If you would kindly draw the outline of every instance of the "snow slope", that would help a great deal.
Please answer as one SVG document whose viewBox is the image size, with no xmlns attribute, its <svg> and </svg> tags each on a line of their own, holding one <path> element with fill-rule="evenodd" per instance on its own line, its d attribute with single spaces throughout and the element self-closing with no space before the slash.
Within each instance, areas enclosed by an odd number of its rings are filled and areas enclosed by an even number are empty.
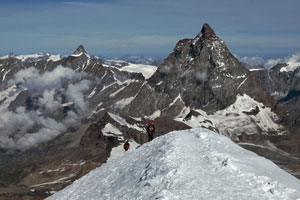
<svg viewBox="0 0 300 200">
<path fill-rule="evenodd" d="M 138 73 L 142 73 L 145 78 L 146 79 L 150 78 L 154 73 L 157 69 L 157 66 L 150 65 L 146 64 L 136 64 L 128 62 L 121 60 L 105 60 L 105 64 L 103 64 L 104 66 L 109 67 L 114 67 L 121 71 L 124 71 Z"/>
<path fill-rule="evenodd" d="M 157 67 L 156 66 L 141 64 L 137 64 L 129 63 L 129 65 L 124 67 L 120 68 L 121 71 L 125 71 L 132 72 L 142 73 L 145 78 L 146 79 L 150 78 L 154 73 L 157 69 Z"/>
<path fill-rule="evenodd" d="M 243 133 L 251 134 L 255 134 L 258 132 L 257 127 L 263 133 L 261 134 L 266 134 L 271 131 L 278 132 L 276 133 L 281 134 L 282 127 L 273 121 L 278 120 L 278 116 L 274 113 L 273 113 L 269 107 L 265 107 L 262 103 L 256 101 L 248 95 L 244 94 L 242 95 L 238 95 L 236 100 L 233 104 L 226 108 L 222 110 L 217 111 L 213 114 L 209 115 L 204 111 L 199 109 L 195 110 L 199 115 L 197 116 L 192 116 L 190 120 L 185 120 L 184 118 L 188 112 L 189 113 L 190 109 L 185 108 L 179 116 L 174 120 L 180 121 L 186 124 L 191 127 L 196 128 L 204 127 L 206 128 L 213 127 L 218 129 L 221 134 L 231 137 L 239 135 Z M 257 114 L 247 114 L 255 109 L 257 109 Z"/>
<path fill-rule="evenodd" d="M 113 148 L 111 152 L 111 154 L 107 161 L 108 162 L 109 162 L 120 157 L 124 155 L 124 153 L 126 153 L 124 149 L 123 150 L 123 146 L 125 142 L 125 141 L 118 146 Z M 141 145 L 137 143 L 133 140 L 129 140 L 130 148 L 133 149 L 139 146 Z"/>
<path fill-rule="evenodd" d="M 113 160 L 92 171 L 88 174 L 75 182 L 61 191 L 48 198 L 48 200 L 73 199 L 87 199 L 91 200 L 102 199 L 190 199 L 255 199 L 259 200 L 264 199 L 300 199 L 300 181 L 282 170 L 270 161 L 240 147 L 226 137 L 205 129 L 193 129 L 189 130 L 172 132 L 155 139 L 151 142 L 145 144 L 136 149 L 131 149 L 118 159 Z"/>
</svg>

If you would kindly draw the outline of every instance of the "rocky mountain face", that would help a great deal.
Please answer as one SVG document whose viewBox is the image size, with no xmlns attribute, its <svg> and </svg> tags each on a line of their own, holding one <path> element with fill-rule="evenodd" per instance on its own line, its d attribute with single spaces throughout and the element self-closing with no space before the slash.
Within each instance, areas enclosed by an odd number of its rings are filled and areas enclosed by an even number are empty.
<svg viewBox="0 0 300 200">
<path fill-rule="evenodd" d="M 279 63 L 269 70 L 260 69 L 256 70 L 257 69 L 252 69 L 251 72 L 263 85 L 272 96 L 278 100 L 279 100 L 287 96 L 288 92 L 292 90 L 296 90 L 299 80 L 300 77 L 298 75 L 300 69 L 297 68 L 297 69 L 290 71 L 283 70 L 289 65 L 286 63 Z"/>
<path fill-rule="evenodd" d="M 278 104 L 277 106 L 280 110 L 283 106 L 287 110 L 288 114 L 286 117 L 286 123 L 294 129 L 293 131 L 297 131 L 300 126 L 299 116 L 300 118 L 299 111 L 299 98 L 300 90 L 299 85 L 300 78 L 299 74 L 300 70 L 300 66 L 292 68 L 286 63 L 279 63 L 269 70 L 251 70 L 251 72 L 262 84 L 272 96 L 278 100 Z"/>
<path fill-rule="evenodd" d="M 99 58 L 89 56 L 82 44 L 72 55 L 61 59 L 34 59 L 9 56 L 0 59 L 0 122 L 1 139 L 0 144 L 0 198 L 9 199 L 23 198 L 40 199 L 64 187 L 73 181 L 106 161 L 114 147 L 121 145 L 127 139 L 131 139 L 140 144 L 147 142 L 145 127 L 153 120 L 157 128 L 156 137 L 165 134 L 169 131 L 187 129 L 193 127 L 204 127 L 228 136 L 238 142 L 251 142 L 255 145 L 259 144 L 275 154 L 274 150 L 264 144 L 269 140 L 290 153 L 300 153 L 296 141 L 292 147 L 288 145 L 290 138 L 289 129 L 285 126 L 282 113 L 287 103 L 278 103 L 270 94 L 272 90 L 264 85 L 278 84 L 278 92 L 289 91 L 288 86 L 282 86 L 269 78 L 268 72 L 258 73 L 250 71 L 231 54 L 223 41 L 219 38 L 208 24 L 204 24 L 200 33 L 193 39 L 184 39 L 179 41 L 171 54 L 167 57 L 149 79 L 142 74 L 131 71 L 121 70 L 130 64 L 123 62 L 105 63 Z M 289 83 L 297 85 L 296 81 L 287 80 L 286 75 L 279 74 L 283 84 Z M 286 142 L 279 141 L 279 134 Z M 291 102 L 294 97 L 282 102 Z"/>
<path fill-rule="evenodd" d="M 143 114 L 150 115 L 158 110 L 162 112 L 162 115 L 170 115 L 175 116 L 179 114 L 184 107 L 188 107 L 205 110 L 208 113 L 212 113 L 218 110 L 223 109 L 232 104 L 236 99 L 237 94 L 247 94 L 258 101 L 263 102 L 266 106 L 273 107 L 276 102 L 261 85 L 241 63 L 231 54 L 222 40 L 217 37 L 209 25 L 205 24 L 199 34 L 193 39 L 185 39 L 178 42 L 174 50 L 148 81 L 149 84 L 145 85 L 131 104 L 126 109 L 128 113 L 132 113 L 137 116 Z"/>
<path fill-rule="evenodd" d="M 254 100 L 261 103 L 273 110 L 276 102 L 274 98 L 265 90 L 261 84 L 230 52 L 223 41 L 217 37 L 213 30 L 208 24 L 204 24 L 200 33 L 193 39 L 185 39 L 178 42 L 174 50 L 148 81 L 141 89 L 135 98 L 124 110 L 128 114 L 136 116 L 165 116 L 184 119 L 191 111 L 200 110 L 209 115 L 213 115 L 216 111 L 223 110 L 236 101 L 238 95 L 246 94 Z M 252 125 L 258 133 L 267 134 L 275 129 L 262 131 L 263 127 L 259 128 L 258 120 L 253 117 L 248 117 L 245 123 L 252 123 L 251 121 L 258 121 Z M 229 128 L 222 129 L 227 131 L 220 133 L 233 136 L 241 134 L 245 131 L 245 133 L 252 134 L 250 130 L 243 129 L 244 123 L 239 123 L 236 128 L 242 128 L 244 131 L 239 132 L 232 130 L 232 133 L 227 133 Z M 215 125 L 209 125 L 213 129 L 221 129 L 218 121 Z M 206 121 L 197 121 L 197 126 L 202 126 Z M 252 108 L 246 108 L 245 112 L 249 112 Z M 213 120 L 206 118 L 207 122 Z M 238 112 L 234 114 L 240 115 Z"/>
</svg>

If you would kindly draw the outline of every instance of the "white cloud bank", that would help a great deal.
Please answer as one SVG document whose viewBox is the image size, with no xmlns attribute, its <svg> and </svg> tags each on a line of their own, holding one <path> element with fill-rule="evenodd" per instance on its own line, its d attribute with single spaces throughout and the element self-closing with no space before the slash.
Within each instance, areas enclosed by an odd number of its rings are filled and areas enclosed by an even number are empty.
<svg viewBox="0 0 300 200">
<path fill-rule="evenodd" d="M 82 72 L 76 72 L 69 68 L 59 66 L 52 71 L 47 71 L 43 73 L 33 67 L 21 70 L 15 74 L 14 78 L 8 81 L 9 86 L 17 84 L 24 90 L 28 90 L 30 92 L 31 96 L 37 99 L 34 103 L 38 109 L 27 110 L 24 106 L 17 107 L 15 111 L 9 111 L 7 107 L 3 112 L 0 113 L 0 148 L 15 150 L 26 150 L 43 142 L 51 140 L 66 130 L 70 126 L 77 122 L 84 116 L 88 108 L 87 102 L 85 101 L 84 92 L 88 90 L 90 85 L 90 81 L 85 79 L 86 74 Z M 75 108 L 69 110 L 64 118 L 59 122 L 52 118 L 51 117 L 53 112 L 64 108 L 62 107 L 67 103 Z"/>
</svg>

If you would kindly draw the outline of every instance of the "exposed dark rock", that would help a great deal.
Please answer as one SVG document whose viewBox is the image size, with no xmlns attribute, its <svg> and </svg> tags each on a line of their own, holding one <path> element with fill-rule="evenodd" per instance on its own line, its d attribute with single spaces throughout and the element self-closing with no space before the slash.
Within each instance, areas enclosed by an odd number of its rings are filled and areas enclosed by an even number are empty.
<svg viewBox="0 0 300 200">
<path fill-rule="evenodd" d="M 161 115 L 175 116 L 180 113 L 184 107 L 191 107 L 197 109 L 202 109 L 208 113 L 212 113 L 218 110 L 223 109 L 232 104 L 236 99 L 237 94 L 246 94 L 269 107 L 274 108 L 275 101 L 250 72 L 231 54 L 222 40 L 217 37 L 209 25 L 205 24 L 200 33 L 193 39 L 185 39 L 179 41 L 173 51 L 148 81 L 149 85 L 144 85 L 134 100 L 124 109 L 128 113 L 133 113 L 134 116 L 150 115 L 158 110 L 162 111 Z M 172 112 L 164 112 L 172 110 Z"/>
<path fill-rule="evenodd" d="M 217 37 L 212 28 L 206 23 L 205 23 L 202 28 L 201 33 L 203 38 L 208 39 L 213 38 L 217 38 Z"/>
<path fill-rule="evenodd" d="M 253 108 L 251 111 L 247 112 L 248 111 L 244 111 L 242 112 L 248 115 L 257 115 L 258 114 L 260 110 L 259 109 L 257 105 L 254 110 Z"/>
<path fill-rule="evenodd" d="M 78 55 L 83 54 L 81 53 L 87 54 L 87 53 L 83 45 L 80 45 L 75 51 L 73 54 L 74 55 Z"/>
</svg>

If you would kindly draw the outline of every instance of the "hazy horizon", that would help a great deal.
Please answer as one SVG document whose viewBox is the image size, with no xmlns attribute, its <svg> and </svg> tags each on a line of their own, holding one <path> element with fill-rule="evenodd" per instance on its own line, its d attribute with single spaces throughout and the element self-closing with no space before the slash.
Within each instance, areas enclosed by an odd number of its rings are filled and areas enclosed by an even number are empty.
<svg viewBox="0 0 300 200">
<path fill-rule="evenodd" d="M 141 0 L 75 0 L 71 1 L 53 0 L 46 0 L 42 1 L 34 0 L 23 1 L 17 0 L 3 0 L 0 4 L 1 45 L 0 54 L 2 56 L 13 52 L 17 54 L 44 53 L 48 52 L 52 54 L 71 55 L 81 43 L 90 55 L 114 57 L 121 57 L 127 55 L 143 55 L 148 57 L 164 59 L 172 52 L 178 40 L 185 38 L 194 38 L 200 31 L 204 23 L 209 23 L 218 36 L 223 39 L 232 53 L 241 57 L 260 57 L 265 59 L 276 58 L 283 58 L 300 52 L 300 16 L 298 9 L 300 2 L 293 0 L 282 1 L 278 0 L 247 0 L 243 1 L 235 0 L 222 1 L 218 0 L 207 1 L 189 0 L 155 0 L 151 1 Z"/>
</svg>

